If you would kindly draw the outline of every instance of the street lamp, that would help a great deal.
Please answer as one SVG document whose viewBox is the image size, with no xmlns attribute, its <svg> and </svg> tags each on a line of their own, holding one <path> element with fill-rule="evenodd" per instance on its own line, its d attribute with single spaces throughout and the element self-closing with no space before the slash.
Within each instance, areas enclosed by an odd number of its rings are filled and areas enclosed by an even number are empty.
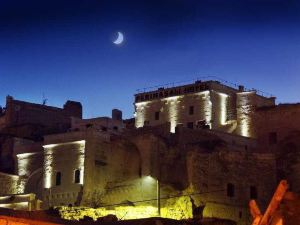
<svg viewBox="0 0 300 225">
<path fill-rule="evenodd" d="M 151 184 L 154 180 L 156 183 L 156 197 L 157 209 L 157 213 L 160 218 L 161 213 L 161 209 L 160 194 L 160 182 L 159 180 L 152 177 L 152 176 L 149 175 L 145 177 L 146 181 L 151 181 Z"/>
<path fill-rule="evenodd" d="M 157 186 L 156 184 L 157 188 L 157 208 L 158 216 L 160 217 L 161 216 L 161 212 L 160 197 L 160 183 L 158 179 L 156 181 Z"/>
</svg>

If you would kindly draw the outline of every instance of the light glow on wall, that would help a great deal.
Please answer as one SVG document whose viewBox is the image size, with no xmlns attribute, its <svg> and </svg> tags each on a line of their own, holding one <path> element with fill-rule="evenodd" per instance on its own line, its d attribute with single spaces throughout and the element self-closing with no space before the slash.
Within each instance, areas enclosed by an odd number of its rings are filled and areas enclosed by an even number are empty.
<svg viewBox="0 0 300 225">
<path fill-rule="evenodd" d="M 63 219 L 72 220 L 78 220 L 83 219 L 85 215 L 94 219 L 92 220 L 96 220 L 100 217 L 103 217 L 109 215 L 116 215 L 118 219 L 122 219 L 126 220 L 133 219 L 137 219 L 153 217 L 157 217 L 157 208 L 149 205 L 138 205 L 136 206 L 118 206 L 113 209 L 99 208 L 93 209 L 95 208 L 84 208 L 72 207 L 74 208 L 66 207 L 59 207 L 60 214 Z M 175 201 L 171 203 L 166 206 L 161 208 L 161 217 L 179 220 L 192 218 L 192 204 L 189 197 L 185 196 L 186 197 L 180 197 Z"/>
<path fill-rule="evenodd" d="M 77 167 L 80 171 L 80 184 L 83 184 L 84 180 L 84 164 L 85 144 L 85 140 L 79 140 L 81 141 L 68 142 L 64 143 L 54 144 L 44 145 L 44 187 L 46 188 L 50 188 L 54 185 L 53 184 L 52 182 L 54 178 L 53 175 L 54 170 L 53 166 L 54 158 L 54 152 L 55 148 L 66 145 L 74 144 L 78 145 L 79 154 L 80 158 L 78 159 L 78 163 Z"/>
<path fill-rule="evenodd" d="M 163 99 L 165 100 L 167 105 L 168 105 L 168 120 L 170 123 L 170 131 L 171 133 L 175 133 L 175 129 L 177 125 L 178 121 L 178 108 L 179 102 L 182 97 L 183 96 L 172 96 L 174 97 L 170 97 Z"/>
<path fill-rule="evenodd" d="M 18 181 L 17 193 L 19 194 L 20 193 L 24 193 L 26 184 L 27 183 L 27 179 L 25 179 L 19 178 Z"/>
<path fill-rule="evenodd" d="M 49 188 L 52 187 L 52 177 L 53 169 L 52 165 L 53 161 L 53 151 L 52 147 L 49 147 L 48 145 L 48 147 L 44 149 L 44 186 L 45 188 Z"/>
<path fill-rule="evenodd" d="M 29 157 L 36 154 L 37 153 L 20 153 L 22 154 L 17 154 L 18 168 L 18 175 L 21 176 L 28 176 L 29 168 L 28 169 L 29 165 L 29 161 L 28 157 Z"/>
<path fill-rule="evenodd" d="M 226 125 L 227 123 L 226 124 L 227 118 L 227 105 L 228 95 L 223 93 L 219 93 L 220 99 L 220 124 L 222 125 Z"/>
<path fill-rule="evenodd" d="M 212 112 L 212 103 L 210 97 L 210 92 L 208 91 L 204 91 L 196 94 L 203 96 L 202 97 L 202 98 L 204 101 L 204 118 L 206 122 L 206 124 L 210 126 L 211 128 Z"/>
<path fill-rule="evenodd" d="M 16 203 L 10 203 L 0 204 L 0 208 L 4 208 L 17 209 L 25 209 L 27 208 L 28 210 L 29 206 L 29 202 L 18 202 Z"/>
<path fill-rule="evenodd" d="M 0 196 L 0 200 L 7 200 L 11 198 L 11 196 Z"/>
<path fill-rule="evenodd" d="M 240 135 L 246 137 L 250 137 L 250 123 L 251 121 L 248 115 L 247 117 L 247 114 L 242 114 L 239 119 L 241 120 L 239 120 L 240 130 Z M 250 112 L 249 107 L 247 106 L 243 106 L 242 105 L 241 110 L 245 112 Z"/>
<path fill-rule="evenodd" d="M 144 126 L 145 118 L 145 108 L 148 104 L 150 102 L 138 102 L 140 103 L 135 103 L 135 107 L 136 111 L 134 115 L 135 117 L 135 127 L 137 128 L 142 127 Z"/>
<path fill-rule="evenodd" d="M 252 109 L 253 107 L 251 99 L 254 94 L 256 94 L 255 90 L 251 92 L 245 92 L 239 93 L 237 94 L 238 98 L 237 110 L 238 124 L 238 131 L 241 136 L 249 137 L 251 136 L 251 132 L 250 130 L 252 121 L 251 118 Z"/>
<path fill-rule="evenodd" d="M 194 122 L 197 120 L 205 120 L 207 124 L 211 127 L 212 115 L 212 105 L 210 97 L 210 91 L 205 91 L 189 94 L 174 96 L 162 98 L 160 100 L 156 100 L 144 102 L 135 103 L 135 124 L 136 128 L 143 127 L 146 121 L 150 121 L 150 125 L 155 125 L 162 124 L 168 122 L 170 123 L 170 132 L 175 133 L 176 126 L 181 123 L 187 122 L 185 118 L 180 116 L 185 114 L 184 109 L 184 105 L 181 103 L 184 103 L 186 97 L 188 98 L 192 98 L 196 97 L 200 101 L 197 103 L 201 106 L 201 111 L 197 114 L 201 114 Z M 154 120 L 152 117 L 156 111 L 162 112 L 161 118 L 158 120 Z M 193 103 L 197 105 L 196 101 Z"/>
</svg>

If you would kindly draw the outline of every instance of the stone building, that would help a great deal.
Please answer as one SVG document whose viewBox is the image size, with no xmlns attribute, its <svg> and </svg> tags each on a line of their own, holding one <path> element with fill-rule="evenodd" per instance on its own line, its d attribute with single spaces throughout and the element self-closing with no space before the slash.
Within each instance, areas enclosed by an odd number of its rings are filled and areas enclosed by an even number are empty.
<svg viewBox="0 0 300 225">
<path fill-rule="evenodd" d="M 0 174 L 0 196 L 33 193 L 43 202 L 42 207 L 47 208 L 53 206 L 66 206 L 105 207 L 91 211 L 86 210 L 87 215 L 97 216 L 110 213 L 117 213 L 121 210 L 120 218 L 135 218 L 134 211 L 140 216 L 157 216 L 159 204 L 161 209 L 160 216 L 179 219 L 192 217 L 196 211 L 207 217 L 216 217 L 234 220 L 241 225 L 249 224 L 248 203 L 250 199 L 256 199 L 261 209 L 265 208 L 280 178 L 287 178 L 296 192 L 300 192 L 300 172 L 298 160 L 300 144 L 298 140 L 300 123 L 297 119 L 300 109 L 299 104 L 283 105 L 275 105 L 274 98 L 263 97 L 254 91 L 245 90 L 242 86 L 237 89 L 213 81 L 197 82 L 193 84 L 170 88 L 161 89 L 151 92 L 140 93 L 135 96 L 135 121 L 131 119 L 123 121 L 121 111 L 113 110 L 112 117 L 101 117 L 89 119 L 81 119 L 81 104 L 74 102 L 70 104 L 75 107 L 71 114 L 62 109 L 53 109 L 47 106 L 37 105 L 30 106 L 27 113 L 21 113 L 20 120 L 15 119 L 19 114 L 13 114 L 11 121 L 25 121 L 35 115 L 31 109 L 42 110 L 46 107 L 43 116 L 48 117 L 49 121 L 39 121 L 36 117 L 30 122 L 43 125 L 42 138 L 34 138 L 26 127 L 24 135 L 7 133 L 2 142 L 15 162 L 14 172 Z M 64 126 L 59 126 L 60 122 L 50 117 L 62 113 L 59 118 Z"/>
<path fill-rule="evenodd" d="M 91 129 L 99 131 L 103 131 L 114 132 L 122 131 L 125 127 L 125 125 L 122 118 L 122 111 L 121 111 L 117 109 L 113 109 L 112 112 L 112 116 L 111 118 L 107 117 L 102 117 L 87 119 L 83 119 L 72 117 L 71 120 L 71 129 L 72 131 L 76 131 L 80 130 L 83 131 Z"/>
<path fill-rule="evenodd" d="M 261 152 L 271 152 L 276 155 L 277 169 L 277 180 L 284 179 L 288 180 L 291 190 L 300 193 L 300 143 L 299 139 L 300 135 L 300 121 L 299 117 L 300 113 L 300 103 L 296 104 L 281 104 L 270 107 L 263 107 L 257 110 L 254 117 L 255 123 L 254 127 L 255 129 L 255 134 L 258 144 L 258 150 Z"/>
<path fill-rule="evenodd" d="M 171 123 L 171 129 L 170 131 L 174 133 L 177 126 L 182 126 L 190 128 L 207 128 L 249 137 L 253 137 L 252 115 L 257 107 L 268 106 L 275 105 L 275 97 L 268 98 L 261 95 L 257 94 L 255 90 L 246 90 L 242 85 L 237 89 L 225 85 L 217 81 L 196 81 L 195 83 L 186 85 L 169 88 L 159 88 L 153 91 L 139 93 L 135 95 L 135 124 L 137 128 L 145 126 L 153 126 L 169 122 Z"/>
<path fill-rule="evenodd" d="M 18 163 L 18 176 L 12 177 L 11 181 L 18 190 L 6 190 L 15 193 L 35 193 L 43 202 L 43 207 L 66 205 L 97 207 L 105 205 L 133 204 L 137 207 L 149 207 L 156 208 L 157 196 L 157 181 L 160 182 L 162 216 L 174 217 L 182 214 L 179 207 L 186 207 L 186 214 L 191 213 L 191 201 L 198 207 L 204 207 L 203 216 L 225 218 L 237 221 L 241 224 L 246 224 L 250 221 L 247 204 L 250 198 L 257 198 L 261 208 L 265 206 L 272 192 L 270 190 L 276 186 L 276 177 L 275 160 L 273 154 L 267 153 L 255 153 L 256 141 L 248 138 L 225 133 L 208 130 L 193 130 L 183 127 L 178 128 L 175 134 L 169 133 L 170 125 L 166 125 L 114 132 L 100 130 L 95 127 L 88 129 L 79 130 L 44 136 L 43 151 L 38 143 L 23 143 L 15 151 Z M 174 208 L 177 199 L 171 196 L 190 196 L 179 206 Z M 257 179 L 258 172 L 265 179 Z M 156 216 L 155 210 L 149 215 Z"/>
<path fill-rule="evenodd" d="M 81 103 L 72 101 L 68 101 L 64 104 L 63 108 L 59 108 L 45 105 L 26 102 L 17 100 L 10 96 L 7 96 L 6 101 L 6 106 L 2 112 L 0 119 L 0 128 L 2 133 L 6 133 L 11 134 L 18 137 L 32 139 L 38 139 L 43 137 L 43 135 L 54 133 L 64 132 L 70 128 L 71 121 L 70 117 L 82 118 L 82 108 Z"/>
<path fill-rule="evenodd" d="M 0 119 L 0 171 L 12 173 L 14 172 L 14 167 L 13 150 L 15 141 L 19 138 L 36 141 L 42 141 L 44 135 L 65 132 L 71 127 L 71 117 L 82 118 L 82 107 L 80 102 L 68 101 L 64 104 L 63 108 L 59 108 L 45 105 L 38 104 L 17 100 L 10 96 L 7 96 L 6 101 L 6 106 L 1 110 Z"/>
</svg>

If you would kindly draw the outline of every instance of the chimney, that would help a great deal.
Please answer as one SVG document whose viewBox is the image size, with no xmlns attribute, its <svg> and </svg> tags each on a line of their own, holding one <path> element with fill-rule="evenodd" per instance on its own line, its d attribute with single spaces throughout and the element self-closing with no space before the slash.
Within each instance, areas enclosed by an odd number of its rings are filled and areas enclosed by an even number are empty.
<svg viewBox="0 0 300 225">
<path fill-rule="evenodd" d="M 244 86 L 243 85 L 239 85 L 238 88 L 239 91 L 242 92 L 244 91 Z"/>
</svg>

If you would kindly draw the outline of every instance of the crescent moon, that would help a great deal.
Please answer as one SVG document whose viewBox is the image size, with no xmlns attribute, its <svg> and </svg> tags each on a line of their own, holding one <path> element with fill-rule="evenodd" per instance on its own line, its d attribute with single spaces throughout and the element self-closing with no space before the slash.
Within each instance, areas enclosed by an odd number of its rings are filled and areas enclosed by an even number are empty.
<svg viewBox="0 0 300 225">
<path fill-rule="evenodd" d="M 120 32 L 118 32 L 118 36 L 116 40 L 112 42 L 115 43 L 113 44 L 120 45 L 124 40 L 124 35 Z"/>
</svg>

